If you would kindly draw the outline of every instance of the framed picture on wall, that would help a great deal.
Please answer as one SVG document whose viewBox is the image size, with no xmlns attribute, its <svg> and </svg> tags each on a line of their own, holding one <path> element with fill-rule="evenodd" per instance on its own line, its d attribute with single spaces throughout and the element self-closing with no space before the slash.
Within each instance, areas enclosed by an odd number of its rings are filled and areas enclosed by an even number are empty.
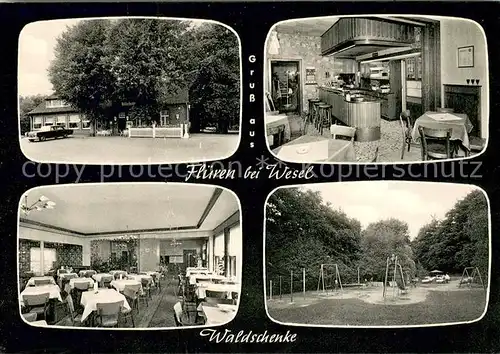
<svg viewBox="0 0 500 354">
<path fill-rule="evenodd" d="M 313 67 L 310 67 L 306 68 L 306 77 L 305 84 L 308 85 L 313 85 L 317 83 L 316 78 L 316 69 Z"/>
<path fill-rule="evenodd" d="M 463 68 L 474 67 L 474 46 L 467 46 L 463 47 L 459 47 L 458 50 L 458 66 L 459 68 Z"/>
</svg>

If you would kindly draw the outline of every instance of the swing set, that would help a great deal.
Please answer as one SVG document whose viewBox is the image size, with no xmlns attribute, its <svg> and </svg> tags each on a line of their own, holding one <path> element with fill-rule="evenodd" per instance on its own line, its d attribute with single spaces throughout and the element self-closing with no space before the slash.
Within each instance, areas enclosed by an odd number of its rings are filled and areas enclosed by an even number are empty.
<svg viewBox="0 0 500 354">
<path fill-rule="evenodd" d="M 387 258 L 386 262 L 386 266 L 384 282 L 383 287 L 383 294 L 384 300 L 387 296 L 387 290 L 390 274 L 392 279 L 390 285 L 393 290 L 393 298 L 395 298 L 399 295 L 406 294 L 408 290 L 405 281 L 404 273 L 401 265 L 399 262 L 398 257 L 393 254 Z"/>
<path fill-rule="evenodd" d="M 319 277 L 318 282 L 317 291 L 325 293 L 330 289 L 336 293 L 341 292 L 342 294 L 343 288 L 342 281 L 340 275 L 339 269 L 337 264 L 321 264 Z M 330 272 L 331 269 L 334 272 Z"/>
<path fill-rule="evenodd" d="M 478 267 L 466 267 L 463 272 L 462 276 L 458 285 L 459 289 L 462 285 L 468 286 L 471 289 L 473 284 L 481 284 L 481 285 L 485 291 L 486 287 L 482 279 L 482 277 Z"/>
</svg>

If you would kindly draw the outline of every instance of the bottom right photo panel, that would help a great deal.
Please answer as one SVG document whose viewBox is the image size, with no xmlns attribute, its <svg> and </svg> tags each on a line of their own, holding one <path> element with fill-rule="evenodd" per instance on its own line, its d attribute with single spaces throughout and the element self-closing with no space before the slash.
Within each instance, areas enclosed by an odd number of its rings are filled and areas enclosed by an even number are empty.
<svg viewBox="0 0 500 354">
<path fill-rule="evenodd" d="M 475 185 L 434 182 L 365 181 L 359 182 L 338 182 L 280 187 L 269 194 L 265 208 L 264 245 L 265 249 L 264 272 L 266 308 L 269 317 L 280 324 L 331 327 L 405 327 L 447 325 L 479 321 L 485 314 L 488 306 L 491 253 L 490 209 L 487 194 Z"/>
</svg>

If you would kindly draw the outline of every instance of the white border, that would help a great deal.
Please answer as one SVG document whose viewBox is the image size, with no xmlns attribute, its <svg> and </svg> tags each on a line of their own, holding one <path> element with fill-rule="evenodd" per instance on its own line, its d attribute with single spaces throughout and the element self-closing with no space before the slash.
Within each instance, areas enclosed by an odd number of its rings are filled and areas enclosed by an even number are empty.
<svg viewBox="0 0 500 354">
<path fill-rule="evenodd" d="M 266 97 L 266 84 L 269 79 L 270 67 L 268 67 L 267 47 L 271 32 L 280 24 L 288 23 L 301 20 L 317 20 L 334 19 L 348 17 L 375 17 L 375 18 L 396 16 L 408 18 L 417 17 L 426 18 L 439 21 L 446 20 L 459 20 L 472 23 L 479 27 L 484 37 L 485 51 L 487 56 L 486 61 L 486 68 L 487 76 L 486 85 L 483 86 L 486 91 L 487 108 L 485 116 L 487 117 L 486 125 L 487 129 L 486 134 L 486 141 L 483 149 L 480 153 L 467 157 L 456 158 L 439 160 L 439 162 L 460 161 L 473 159 L 478 157 L 484 153 L 488 147 L 490 135 L 489 122 L 490 124 L 490 100 L 489 67 L 489 55 L 487 38 L 484 29 L 480 24 L 473 20 L 465 18 L 456 17 L 410 14 L 358 14 L 356 15 L 338 15 L 298 18 L 277 22 L 271 27 L 266 37 L 264 46 L 263 95 L 265 103 Z M 284 160 L 281 159 L 272 152 L 266 137 L 266 105 L 264 104 L 263 110 L 264 114 L 264 136 L 267 148 L 270 153 L 275 159 L 290 163 L 324 164 L 353 165 L 365 165 L 369 164 L 382 165 L 402 165 L 422 163 L 432 163 L 437 161 L 402 161 L 380 162 L 330 162 L 326 161 L 318 162 L 313 161 L 309 162 Z M 443 83 L 442 82 L 439 92 L 442 96 Z"/>
<path fill-rule="evenodd" d="M 20 199 L 18 207 L 17 232 L 17 280 L 20 276 L 19 257 L 20 226 L 21 210 L 21 205 L 23 201 L 23 197 L 27 194 L 39 189 L 41 190 L 54 188 L 67 187 L 78 188 L 82 186 L 95 185 L 103 186 L 120 185 L 134 185 L 138 186 L 145 185 L 156 185 L 160 188 L 167 186 L 183 185 L 188 186 L 220 188 L 232 194 L 238 203 L 240 216 L 239 225 L 241 229 L 243 241 L 243 226 L 241 201 L 235 192 L 225 187 L 209 184 L 198 184 L 179 182 L 118 182 L 116 183 L 95 183 L 67 184 L 40 186 L 32 188 L 23 193 Z M 212 325 L 195 325 L 178 327 L 176 326 L 171 327 L 123 328 L 80 327 L 71 326 L 43 325 L 35 325 L 25 320 L 22 315 L 20 299 L 21 287 L 19 281 L 17 281 L 17 300 L 19 308 L 19 315 L 23 322 L 33 327 L 52 329 L 59 329 L 70 330 L 74 329 L 81 330 L 96 330 L 131 331 L 179 330 L 188 329 L 196 329 L 215 328 L 227 325 L 235 319 L 238 313 L 241 302 L 241 298 L 243 286 L 243 255 L 244 245 L 242 241 L 241 252 L 242 264 L 239 270 L 241 275 L 240 286 L 240 293 L 236 311 L 232 319 L 224 323 Z"/>
<path fill-rule="evenodd" d="M 488 209 L 489 246 L 489 258 L 488 283 L 485 307 L 483 313 L 478 319 L 467 321 L 458 322 L 440 323 L 416 325 L 376 325 L 372 326 L 352 325 L 333 325 L 302 323 L 294 323 L 282 322 L 275 319 L 269 314 L 267 294 L 266 267 L 266 227 L 267 217 L 266 213 L 268 200 L 277 190 L 282 189 L 298 187 L 305 187 L 329 184 L 334 184 L 337 182 L 323 183 L 301 184 L 297 184 L 277 187 L 270 192 L 266 199 L 264 206 L 263 239 L 263 273 L 264 291 L 263 293 L 266 313 L 269 319 L 274 322 L 281 325 L 299 327 L 334 328 L 381 328 L 385 329 L 390 328 L 394 329 L 398 328 L 411 328 L 434 327 L 439 327 L 474 323 L 483 319 L 487 312 L 489 304 L 492 272 L 491 274 L 492 254 L 491 208 L 489 199 L 485 190 L 475 185 L 471 184 L 451 183 L 441 182 L 407 181 L 388 180 L 392 182 L 411 184 L 419 183 L 420 184 L 437 184 L 460 185 L 472 187 L 481 191 L 484 195 L 487 201 Z M 354 184 L 368 181 L 339 182 L 344 183 Z M 370 181 L 370 183 L 385 182 L 383 181 Z"/>
<path fill-rule="evenodd" d="M 20 31 L 18 39 L 18 56 L 17 81 L 19 82 L 19 71 L 20 55 L 21 37 L 25 28 L 31 24 L 42 22 L 49 22 L 69 20 L 78 20 L 82 21 L 89 20 L 110 20 L 133 19 L 146 19 L 186 21 L 195 22 L 208 23 L 220 25 L 229 30 L 236 36 L 239 45 L 240 97 L 239 107 L 240 113 L 240 120 L 239 127 L 238 142 L 235 146 L 234 150 L 226 155 L 219 158 L 214 158 L 204 159 L 195 157 L 190 160 L 186 160 L 177 162 L 167 161 L 148 161 L 129 163 L 131 162 L 121 162 L 119 163 L 110 161 L 94 162 L 90 163 L 81 161 L 71 161 L 33 160 L 24 152 L 21 146 L 21 132 L 19 92 L 19 84 L 17 94 L 18 128 L 18 137 L 20 150 L 27 159 L 39 163 L 75 164 L 96 165 L 140 165 L 163 164 L 181 164 L 198 163 L 223 160 L 231 157 L 237 152 L 241 143 L 242 135 L 243 113 L 243 69 L 242 46 L 240 37 L 236 31 L 231 27 L 221 22 L 208 19 L 198 19 L 178 17 L 141 16 L 121 16 L 111 17 L 92 17 L 55 19 L 38 21 L 31 22 L 25 25 Z"/>
</svg>

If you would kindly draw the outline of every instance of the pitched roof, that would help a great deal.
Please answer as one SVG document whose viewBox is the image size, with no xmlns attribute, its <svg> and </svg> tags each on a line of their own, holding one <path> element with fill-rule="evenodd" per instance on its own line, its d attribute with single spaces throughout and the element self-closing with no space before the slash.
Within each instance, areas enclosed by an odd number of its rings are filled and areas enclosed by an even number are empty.
<svg viewBox="0 0 500 354">
<path fill-rule="evenodd" d="M 66 113 L 79 112 L 79 110 L 73 107 L 54 107 L 46 108 L 46 101 L 59 98 L 55 93 L 47 98 L 44 102 L 40 103 L 37 107 L 28 113 L 28 115 L 33 115 L 59 113 Z M 176 93 L 165 95 L 163 102 L 164 105 L 173 104 L 181 104 L 189 102 L 189 93 L 188 89 L 179 89 Z M 124 106 L 128 106 L 133 105 L 133 103 L 123 103 Z"/>
<path fill-rule="evenodd" d="M 70 106 L 64 107 L 53 107 L 47 108 L 46 105 L 46 101 L 48 100 L 45 100 L 36 107 L 31 111 L 27 114 L 29 115 L 33 115 L 57 113 L 67 113 L 80 112 L 75 108 Z"/>
</svg>

